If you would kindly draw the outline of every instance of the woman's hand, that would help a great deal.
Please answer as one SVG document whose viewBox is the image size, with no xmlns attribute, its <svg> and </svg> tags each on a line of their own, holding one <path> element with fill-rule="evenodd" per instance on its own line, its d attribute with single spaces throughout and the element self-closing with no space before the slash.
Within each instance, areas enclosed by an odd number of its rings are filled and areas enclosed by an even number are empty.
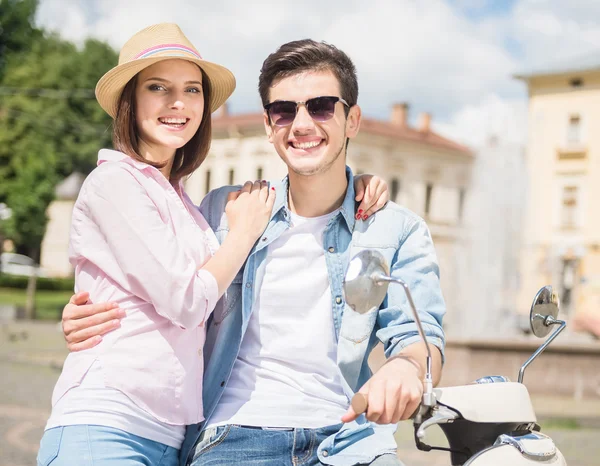
<svg viewBox="0 0 600 466">
<path fill-rule="evenodd" d="M 247 181 L 243 186 L 240 191 L 229 194 L 226 209 L 226 213 L 229 225 L 229 234 L 247 238 L 252 245 L 264 231 L 270 219 L 276 196 L 275 193 L 275 188 L 269 188 L 266 181 Z"/>
<path fill-rule="evenodd" d="M 356 202 L 361 202 L 357 209 L 355 216 L 356 220 L 365 220 L 371 215 L 384 207 L 390 197 L 387 183 L 378 176 L 365 174 L 354 177 L 355 197 Z"/>
</svg>

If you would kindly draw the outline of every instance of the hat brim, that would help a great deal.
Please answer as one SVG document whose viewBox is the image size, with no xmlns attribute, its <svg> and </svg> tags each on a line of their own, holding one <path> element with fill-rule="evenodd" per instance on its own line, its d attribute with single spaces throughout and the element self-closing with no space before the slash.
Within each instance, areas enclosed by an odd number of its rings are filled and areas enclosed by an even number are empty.
<svg viewBox="0 0 600 466">
<path fill-rule="evenodd" d="M 203 60 L 188 57 L 168 56 L 159 56 L 139 59 L 117 66 L 106 73 L 98 82 L 95 91 L 96 97 L 100 105 L 112 118 L 116 117 L 119 99 L 126 84 L 138 73 L 144 69 L 160 61 L 175 59 L 182 59 L 197 64 L 205 73 L 210 81 L 211 87 L 210 99 L 211 103 L 211 113 L 218 109 L 228 99 L 235 89 L 236 83 L 235 78 L 231 71 L 220 65 Z"/>
</svg>

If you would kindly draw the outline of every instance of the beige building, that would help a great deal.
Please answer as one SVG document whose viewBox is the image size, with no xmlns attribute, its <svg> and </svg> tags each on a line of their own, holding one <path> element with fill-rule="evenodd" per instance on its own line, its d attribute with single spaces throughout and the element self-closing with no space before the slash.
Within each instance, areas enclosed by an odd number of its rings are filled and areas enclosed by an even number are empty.
<svg viewBox="0 0 600 466">
<path fill-rule="evenodd" d="M 521 278 L 520 309 L 529 303 L 536 290 L 545 284 L 552 284 L 560 295 L 563 316 L 572 317 L 575 313 L 600 310 L 600 218 L 595 200 L 600 199 L 600 133 L 594 130 L 600 126 L 600 62 L 595 57 L 594 62 L 573 63 L 551 69 L 537 71 L 516 76 L 527 84 L 529 92 L 529 122 L 526 158 L 529 190 L 521 260 Z"/>
<path fill-rule="evenodd" d="M 75 172 L 65 179 L 56 187 L 55 194 L 55 199 L 49 206 L 47 210 L 48 221 L 45 234 L 41 245 L 40 264 L 43 269 L 51 276 L 60 277 L 72 276 L 73 270 L 68 258 L 69 234 L 71 223 L 72 211 L 85 177 L 85 175 Z"/>
<path fill-rule="evenodd" d="M 393 106 L 389 120 L 385 121 L 363 118 L 359 135 L 349 144 L 348 163 L 355 173 L 371 173 L 381 176 L 389 183 L 392 199 L 427 219 L 436 246 L 442 275 L 442 285 L 449 311 L 446 322 L 450 327 L 461 328 L 468 307 L 464 290 L 468 283 L 468 252 L 469 236 L 463 220 L 467 195 L 469 191 L 474 155 L 468 148 L 442 137 L 431 130 L 431 118 L 429 114 L 420 114 L 417 128 L 409 126 L 408 104 L 398 104 Z M 238 115 L 229 115 L 224 106 L 213 120 L 213 140 L 210 154 L 205 162 L 187 181 L 186 188 L 192 200 L 198 203 L 209 190 L 227 184 L 240 184 L 247 180 L 283 178 L 287 172 L 286 167 L 266 138 L 262 113 Z"/>
</svg>

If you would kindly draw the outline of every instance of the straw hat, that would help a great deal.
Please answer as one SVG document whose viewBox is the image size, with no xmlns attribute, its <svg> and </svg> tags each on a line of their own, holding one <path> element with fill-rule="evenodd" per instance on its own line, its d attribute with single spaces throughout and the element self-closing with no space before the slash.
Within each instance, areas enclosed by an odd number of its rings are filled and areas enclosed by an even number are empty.
<svg viewBox="0 0 600 466">
<path fill-rule="evenodd" d="M 228 69 L 220 65 L 203 60 L 199 53 L 176 24 L 162 23 L 147 27 L 137 33 L 125 43 L 120 52 L 118 65 L 109 71 L 98 81 L 95 92 L 97 100 L 103 109 L 112 117 L 116 117 L 118 102 L 122 92 L 127 83 L 138 73 L 149 66 L 160 61 L 176 58 L 184 59 L 197 64 L 208 76 L 211 86 L 211 113 L 223 104 L 235 89 L 235 77 Z"/>
</svg>

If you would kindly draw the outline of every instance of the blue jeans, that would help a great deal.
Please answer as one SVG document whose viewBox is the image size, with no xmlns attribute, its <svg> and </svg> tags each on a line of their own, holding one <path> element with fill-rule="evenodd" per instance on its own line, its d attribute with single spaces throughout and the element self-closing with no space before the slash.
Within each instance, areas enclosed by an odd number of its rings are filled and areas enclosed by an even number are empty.
<svg viewBox="0 0 600 466">
<path fill-rule="evenodd" d="M 202 433 L 196 446 L 191 466 L 229 466 L 233 465 L 272 466 L 312 466 L 322 465 L 317 456 L 317 448 L 325 438 L 339 431 L 340 425 L 331 426 L 317 429 L 309 429 L 299 428 L 286 430 L 266 429 L 233 425 L 227 425 L 207 429 Z M 374 466 L 402 466 L 396 455 L 387 454 L 378 457 L 370 464 Z"/>
<path fill-rule="evenodd" d="M 38 466 L 129 466 L 177 466 L 179 462 L 179 450 L 169 446 L 137 436 L 115 428 L 91 425 L 73 425 L 53 428 L 44 432 L 38 454 L 37 461 Z"/>
</svg>

